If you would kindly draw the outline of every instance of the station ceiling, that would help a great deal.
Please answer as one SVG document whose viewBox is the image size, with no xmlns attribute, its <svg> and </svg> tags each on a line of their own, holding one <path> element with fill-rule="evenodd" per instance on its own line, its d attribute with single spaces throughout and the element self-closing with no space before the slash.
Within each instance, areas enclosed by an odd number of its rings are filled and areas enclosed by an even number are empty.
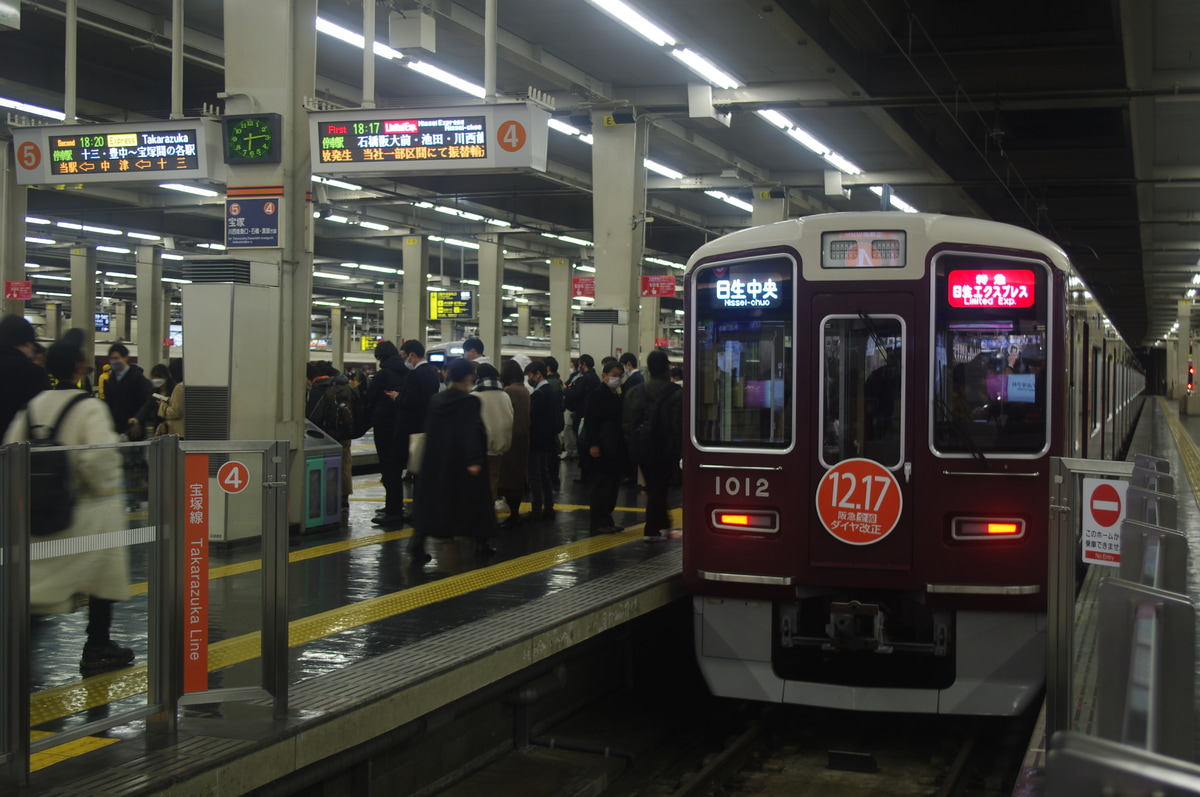
<svg viewBox="0 0 1200 797">
<path fill-rule="evenodd" d="M 872 186 L 890 185 L 896 196 L 919 210 L 994 219 L 1037 230 L 1063 247 L 1117 329 L 1135 346 L 1167 335 L 1200 265 L 1200 161 L 1192 141 L 1200 119 L 1200 5 L 1188 0 L 1065 0 L 1054 2 L 965 3 L 958 0 L 625 0 L 676 42 L 656 45 L 601 8 L 610 0 L 497 0 L 500 43 L 497 85 L 501 98 L 522 99 L 533 89 L 553 98 L 555 121 L 577 127 L 592 108 L 628 112 L 648 123 L 648 158 L 681 176 L 647 175 L 645 242 L 647 256 L 680 264 L 705 240 L 750 224 L 750 212 L 707 191 L 748 203 L 763 190 L 788 198 L 790 216 L 881 206 Z M 388 226 L 384 231 L 320 221 L 317 226 L 317 269 L 349 279 L 314 278 L 314 299 L 377 295 L 379 281 L 340 263 L 398 264 L 400 237 L 413 230 L 465 242 L 485 232 L 505 232 L 506 282 L 537 311 L 546 308 L 547 257 L 587 264 L 589 248 L 541 234 L 592 239 L 591 149 L 582 136 L 551 130 L 547 172 L 353 179 L 364 191 L 318 186 L 318 200 L 335 214 Z M 97 121 L 168 117 L 171 2 L 164 0 L 80 0 L 79 115 Z M 376 101 L 381 108 L 477 103 L 465 93 L 405 66 L 416 59 L 482 85 L 485 0 L 383 0 L 375 4 L 378 42 L 389 43 L 389 20 L 430 15 L 436 29 L 436 51 L 403 50 L 405 58 L 376 58 Z M 223 205 L 151 186 L 30 190 L 29 215 L 162 235 L 178 254 L 196 255 L 196 245 L 222 241 Z M 21 30 L 1 33 L 0 96 L 62 109 L 65 2 L 59 0 L 22 3 Z M 220 104 L 224 88 L 223 4 L 217 0 L 186 0 L 184 102 L 187 116 Z M 316 47 L 317 96 L 334 107 L 357 108 L 362 101 L 361 48 L 321 32 Z M 431 271 L 454 279 L 475 276 L 473 249 L 436 243 Z M 319 0 L 319 17 L 331 26 L 362 34 L 362 0 Z M 771 110 L 843 158 L 840 169 L 763 116 Z M 701 55 L 732 78 L 732 89 L 712 84 L 678 58 L 681 47 Z M 29 244 L 29 258 L 52 272 L 78 237 L 45 247 Z M 715 113 L 707 116 L 689 102 L 688 83 L 710 86 Z M 446 207 L 511 223 L 504 231 L 445 211 Z M 646 273 L 680 273 L 660 264 L 646 264 Z M 840 174 L 841 191 L 828 186 L 829 171 Z M 133 292 L 119 278 L 109 290 Z"/>
</svg>

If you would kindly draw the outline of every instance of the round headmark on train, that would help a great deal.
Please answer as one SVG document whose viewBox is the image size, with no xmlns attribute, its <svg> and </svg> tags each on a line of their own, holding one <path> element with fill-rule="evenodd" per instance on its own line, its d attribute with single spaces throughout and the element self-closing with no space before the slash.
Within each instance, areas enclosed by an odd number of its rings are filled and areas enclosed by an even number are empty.
<svg viewBox="0 0 1200 797">
<path fill-rule="evenodd" d="M 818 484 L 816 500 L 818 514 L 823 525 L 835 538 L 852 545 L 870 545 L 884 539 L 895 527 L 899 520 L 903 504 L 900 486 L 893 473 L 875 461 L 863 458 L 854 458 L 840 461 L 830 469 Z"/>
</svg>

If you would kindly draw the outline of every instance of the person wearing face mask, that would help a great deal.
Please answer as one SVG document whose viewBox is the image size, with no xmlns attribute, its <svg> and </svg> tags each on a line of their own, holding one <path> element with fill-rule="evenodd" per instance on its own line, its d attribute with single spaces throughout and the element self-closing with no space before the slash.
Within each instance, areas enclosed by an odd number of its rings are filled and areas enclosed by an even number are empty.
<svg viewBox="0 0 1200 797">
<path fill-rule="evenodd" d="M 525 375 L 527 384 L 531 390 L 530 403 L 530 444 L 528 470 L 531 500 L 531 518 L 552 519 L 554 515 L 554 492 L 551 466 L 556 472 L 558 467 L 558 447 L 557 436 L 562 427 L 563 413 L 559 395 L 547 382 L 544 363 L 536 360 L 525 367 Z"/>
<path fill-rule="evenodd" d="M 613 519 L 621 474 L 627 462 L 622 424 L 622 399 L 619 391 L 622 380 L 623 366 L 615 360 L 602 368 L 603 386 L 590 392 L 587 396 L 584 414 L 584 426 L 588 452 L 594 470 L 594 482 L 591 494 L 589 528 L 592 533 L 614 533 L 623 530 Z"/>
<path fill-rule="evenodd" d="M 391 452 L 392 472 L 401 472 L 407 467 L 411 435 L 423 432 L 429 400 L 439 392 L 441 382 L 437 371 L 425 358 L 425 348 L 419 340 L 411 339 L 404 342 L 399 350 L 408 372 L 399 391 L 388 391 L 384 394 L 394 401 L 396 410 L 393 444 Z M 410 519 L 403 511 L 403 484 L 387 489 L 387 504 L 383 515 L 374 521 L 375 525 L 387 528 L 399 528 Z"/>
<path fill-rule="evenodd" d="M 154 393 L 145 403 L 135 416 L 140 426 L 148 431 L 148 436 L 158 436 L 166 433 L 166 427 L 160 415 L 162 402 L 157 396 L 169 396 L 174 387 L 168 368 L 164 362 L 152 367 L 150 374 L 150 382 Z"/>
<path fill-rule="evenodd" d="M 109 348 L 109 362 L 112 374 L 106 384 L 105 393 L 105 400 L 109 407 L 118 435 L 127 435 L 129 440 L 141 440 L 147 435 L 137 418 L 137 413 L 151 397 L 154 391 L 152 385 L 138 365 L 129 362 L 129 350 L 124 344 L 116 343 Z"/>
</svg>

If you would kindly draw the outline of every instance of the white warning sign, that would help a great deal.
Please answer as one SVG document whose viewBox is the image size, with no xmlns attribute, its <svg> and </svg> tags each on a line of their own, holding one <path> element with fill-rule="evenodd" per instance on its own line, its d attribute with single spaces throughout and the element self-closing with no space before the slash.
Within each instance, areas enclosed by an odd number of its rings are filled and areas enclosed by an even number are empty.
<svg viewBox="0 0 1200 797">
<path fill-rule="evenodd" d="M 1123 481 L 1093 478 L 1084 478 L 1083 483 L 1082 542 L 1082 561 L 1086 564 L 1095 564 L 1118 567 L 1120 563 L 1120 523 L 1125 513 L 1125 499 L 1128 483 Z"/>
</svg>

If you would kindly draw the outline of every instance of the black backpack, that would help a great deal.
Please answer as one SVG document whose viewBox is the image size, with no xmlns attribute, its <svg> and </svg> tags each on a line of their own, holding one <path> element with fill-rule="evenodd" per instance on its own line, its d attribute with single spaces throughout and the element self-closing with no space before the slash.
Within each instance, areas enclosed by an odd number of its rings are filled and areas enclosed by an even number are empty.
<svg viewBox="0 0 1200 797">
<path fill-rule="evenodd" d="M 323 390 L 321 397 L 309 418 L 328 434 L 339 442 L 344 442 L 354 438 L 355 434 L 353 410 L 340 394 L 337 387 L 331 380 Z"/>
<path fill-rule="evenodd" d="M 663 432 L 665 428 L 662 419 L 664 402 L 681 388 L 672 382 L 669 387 L 661 390 L 652 398 L 647 397 L 642 403 L 631 429 L 629 440 L 629 449 L 634 461 L 639 464 L 657 464 L 671 457 Z M 642 387 L 643 395 L 648 394 L 645 382 Z"/>
<path fill-rule="evenodd" d="M 27 414 L 30 451 L 30 530 L 32 536 L 47 536 L 66 530 L 72 523 L 75 501 L 68 452 L 43 450 L 62 445 L 57 438 L 57 431 L 66 416 L 73 407 L 90 396 L 85 393 L 80 393 L 68 402 L 59 414 L 53 426 L 35 423 L 31 406 Z"/>
</svg>

